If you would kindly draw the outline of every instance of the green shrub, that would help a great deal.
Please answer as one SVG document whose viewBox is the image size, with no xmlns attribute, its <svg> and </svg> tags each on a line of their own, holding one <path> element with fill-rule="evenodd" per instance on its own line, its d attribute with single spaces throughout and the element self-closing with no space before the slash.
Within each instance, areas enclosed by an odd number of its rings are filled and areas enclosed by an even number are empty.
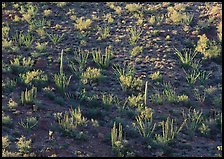
<svg viewBox="0 0 224 159">
<path fill-rule="evenodd" d="M 23 83 L 27 85 L 31 85 L 33 83 L 39 84 L 41 83 L 45 83 L 49 80 L 48 79 L 47 75 L 44 75 L 44 72 L 41 70 L 32 70 L 34 71 L 29 71 L 24 74 L 19 74 L 20 78 Z"/>
<path fill-rule="evenodd" d="M 24 122 L 22 119 L 18 124 L 24 128 L 25 129 L 31 129 L 37 125 L 38 121 L 36 117 L 27 117 Z"/>
<path fill-rule="evenodd" d="M 119 123 L 119 126 L 117 130 L 116 125 L 116 124 L 114 121 L 114 125 L 112 129 L 111 130 L 111 137 L 112 151 L 119 157 L 124 157 L 126 155 L 127 151 L 126 149 L 128 142 L 127 140 L 123 139 L 123 132 L 121 123 Z"/>
<path fill-rule="evenodd" d="M 133 125 L 139 132 L 141 136 L 145 137 L 150 138 L 153 133 L 156 126 L 156 123 L 153 124 L 153 113 L 151 109 L 146 107 L 145 108 L 141 113 L 141 114 L 135 117 L 135 121 L 136 120 L 133 124 Z"/>
<path fill-rule="evenodd" d="M 202 111 L 196 111 L 196 109 L 193 109 L 193 111 L 191 111 L 191 107 L 186 114 L 183 109 L 182 114 L 182 115 L 184 119 L 185 121 L 186 119 L 186 128 L 187 128 L 190 135 L 191 138 L 193 136 L 200 125 L 202 121 Z"/>
<path fill-rule="evenodd" d="M 143 47 L 141 46 L 137 46 L 135 47 L 131 50 L 131 54 L 132 56 L 136 56 L 142 53 L 143 51 Z"/>
<path fill-rule="evenodd" d="M 9 117 L 11 116 L 7 115 L 3 112 L 2 113 L 2 125 L 9 126 L 9 127 L 12 126 L 13 122 L 13 120 Z"/>
<path fill-rule="evenodd" d="M 162 135 L 160 134 L 155 134 L 155 142 L 161 146 L 163 147 L 161 148 L 166 148 L 170 142 L 172 142 L 182 129 L 186 121 L 185 121 L 181 124 L 179 128 L 176 126 L 174 126 L 174 120 L 169 118 L 168 116 L 166 121 L 164 121 L 160 122 L 160 124 L 162 128 Z"/>
<path fill-rule="evenodd" d="M 109 108 L 110 105 L 111 107 L 113 100 L 113 96 L 111 94 L 107 95 L 103 94 L 102 97 L 102 101 L 107 111 Z"/>
<path fill-rule="evenodd" d="M 80 17 L 80 18 L 76 20 L 75 27 L 75 28 L 80 30 L 81 31 L 88 28 L 91 24 L 92 23 L 91 19 L 89 19 L 83 20 L 84 17 Z"/>
<path fill-rule="evenodd" d="M 62 117 L 62 114 L 56 114 L 55 117 L 56 117 L 60 127 L 63 132 L 68 135 L 76 138 L 77 139 L 86 139 L 86 138 L 85 134 L 81 131 L 78 131 L 77 127 L 80 126 L 86 126 L 87 122 L 88 122 L 86 118 L 82 116 L 82 114 L 79 106 L 78 108 L 74 110 L 72 109 L 73 108 L 69 109 L 69 114 L 67 113 L 65 113 Z M 70 116 L 68 115 L 70 114 Z"/>
<path fill-rule="evenodd" d="M 35 102 L 35 101 L 37 94 L 37 88 L 35 87 L 31 87 L 33 88 L 29 90 L 25 89 L 27 90 L 21 92 L 21 102 L 23 106 L 25 103 L 28 104 L 34 104 Z"/>
<path fill-rule="evenodd" d="M 110 27 L 106 25 L 105 25 L 102 27 L 97 26 L 98 32 L 100 36 L 98 39 L 101 40 L 103 40 L 110 36 Z"/>
<path fill-rule="evenodd" d="M 31 141 L 32 143 L 31 139 L 27 140 L 25 139 L 27 138 L 22 135 L 19 139 L 18 137 L 18 142 L 17 140 L 16 144 L 18 148 L 20 153 L 22 153 L 26 154 L 30 152 L 31 150 Z"/>
<path fill-rule="evenodd" d="M 201 35 L 198 35 L 199 39 L 197 43 L 196 50 L 197 51 L 203 54 L 205 59 L 209 58 L 213 58 L 217 57 L 221 55 L 221 44 L 214 41 L 210 41 L 206 36 L 205 34 Z"/>
<path fill-rule="evenodd" d="M 18 107 L 18 103 L 16 102 L 11 98 L 10 98 L 8 102 L 8 104 L 7 104 L 10 109 L 14 109 Z"/>
<path fill-rule="evenodd" d="M 24 34 L 23 35 L 22 31 L 20 31 L 19 35 L 17 31 L 16 35 L 13 37 L 14 42 L 18 44 L 20 46 L 26 46 L 26 48 L 30 48 L 34 40 L 34 38 L 30 33 Z"/>
<path fill-rule="evenodd" d="M 107 68 L 109 66 L 111 55 L 112 55 L 111 46 L 107 47 L 105 49 L 105 55 L 103 55 L 101 54 L 101 50 L 100 48 L 92 52 L 93 60 L 99 67 L 103 68 Z"/>
<path fill-rule="evenodd" d="M 102 77 L 101 72 L 101 70 L 100 69 L 88 67 L 85 72 L 82 73 L 81 77 L 81 81 L 83 84 L 90 83 L 91 83 Z"/>
<path fill-rule="evenodd" d="M 161 81 L 162 79 L 162 74 L 161 76 L 160 71 L 156 71 L 158 72 L 155 72 L 149 75 L 150 78 L 155 81 Z"/>
<path fill-rule="evenodd" d="M 130 30 L 129 39 L 129 43 L 132 45 L 136 45 L 137 41 L 139 40 L 141 35 L 143 31 L 140 29 L 138 29 L 135 27 L 131 28 L 130 28 L 129 32 Z"/>
<path fill-rule="evenodd" d="M 142 107 L 144 103 L 144 99 L 143 95 L 139 93 L 138 96 L 133 95 L 128 97 L 128 101 L 130 102 L 128 102 L 131 107 Z"/>
<path fill-rule="evenodd" d="M 134 4 L 126 4 L 125 9 L 126 9 L 130 12 L 136 12 L 142 7 L 138 4 L 132 3 Z"/>
</svg>

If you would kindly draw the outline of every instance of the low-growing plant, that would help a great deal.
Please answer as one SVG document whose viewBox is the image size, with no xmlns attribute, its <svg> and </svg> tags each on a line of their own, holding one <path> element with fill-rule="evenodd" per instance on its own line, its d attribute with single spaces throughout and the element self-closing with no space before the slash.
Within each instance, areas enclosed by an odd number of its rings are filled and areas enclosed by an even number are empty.
<svg viewBox="0 0 224 159">
<path fill-rule="evenodd" d="M 175 48 L 173 49 L 175 49 L 175 53 L 178 57 L 180 59 L 181 63 L 184 68 L 187 68 L 191 66 L 194 59 L 197 54 L 197 52 L 195 51 L 192 53 L 190 49 L 183 49 L 184 55 L 183 57 L 183 55 L 180 51 Z"/>
<path fill-rule="evenodd" d="M 2 136 L 2 149 L 6 149 L 10 144 L 11 142 L 9 140 L 8 136 Z"/>
<path fill-rule="evenodd" d="M 196 26 L 195 27 L 196 30 L 199 31 L 203 31 L 204 32 L 209 31 L 209 28 L 210 30 L 213 26 L 213 24 L 212 24 L 214 21 L 215 17 L 213 16 L 205 19 L 199 19 Z"/>
<path fill-rule="evenodd" d="M 52 14 L 52 10 L 50 9 L 45 9 L 43 13 L 44 16 L 47 17 L 51 15 Z"/>
<path fill-rule="evenodd" d="M 163 147 L 161 148 L 166 148 L 170 142 L 172 142 L 182 129 L 184 127 L 186 120 L 184 120 L 182 124 L 181 124 L 179 128 L 176 126 L 174 126 L 174 120 L 169 118 L 168 116 L 166 121 L 164 121 L 160 122 L 160 124 L 162 128 L 162 135 L 160 134 L 155 134 L 155 142 L 161 146 Z"/>
<path fill-rule="evenodd" d="M 105 25 L 102 27 L 97 26 L 98 32 L 100 35 L 101 36 L 97 39 L 102 40 L 103 40 L 110 36 L 110 27 L 106 25 Z"/>
<path fill-rule="evenodd" d="M 130 12 L 137 12 L 141 7 L 141 5 L 133 3 L 134 4 L 126 4 L 125 9 L 126 9 Z"/>
<path fill-rule="evenodd" d="M 18 148 L 18 150 L 20 153 L 27 154 L 31 151 L 31 144 L 32 140 L 31 139 L 27 140 L 25 136 L 24 138 L 23 134 L 19 139 L 18 137 L 18 142 L 17 140 L 16 144 Z"/>
<path fill-rule="evenodd" d="M 82 69 L 85 69 L 89 55 L 89 54 L 88 50 L 87 52 L 85 52 L 79 48 L 80 49 L 76 49 L 74 52 L 74 56 L 73 56 L 75 61 L 77 62 Z"/>
<path fill-rule="evenodd" d="M 182 17 L 182 23 L 186 24 L 184 25 L 190 26 L 191 25 L 194 18 L 194 12 L 193 14 L 191 13 L 185 13 Z"/>
<path fill-rule="evenodd" d="M 6 48 L 4 49 L 8 48 L 11 48 L 13 46 L 12 41 L 13 40 L 9 40 L 3 39 L 2 42 L 2 48 Z"/>
<path fill-rule="evenodd" d="M 11 143 L 8 136 L 2 136 L 2 157 L 19 157 L 20 155 L 20 153 L 16 152 L 12 152 L 7 150 L 9 146 Z"/>
<path fill-rule="evenodd" d="M 206 96 L 206 92 L 204 91 L 198 91 L 200 90 L 196 88 L 194 89 L 193 90 L 194 95 L 198 102 L 203 103 L 204 103 Z M 200 94 L 200 92 L 201 92 L 201 93 Z"/>
<path fill-rule="evenodd" d="M 204 54 L 205 58 L 216 58 L 220 56 L 222 52 L 222 46 L 219 42 L 213 41 L 209 41 L 208 44 L 208 48 Z"/>
<path fill-rule="evenodd" d="M 23 14 L 22 15 L 22 20 L 24 20 L 28 22 L 29 24 L 30 22 L 30 21 L 32 18 L 30 14 L 26 13 L 25 13 Z"/>
<path fill-rule="evenodd" d="M 186 76 L 185 77 L 188 83 L 191 85 L 195 84 L 201 73 L 200 71 L 193 69 L 187 72 L 183 69 L 184 72 Z"/>
<path fill-rule="evenodd" d="M 28 5 L 27 9 L 27 13 L 33 17 L 34 19 L 37 14 L 39 9 L 38 6 L 30 4 L 31 5 Z"/>
<path fill-rule="evenodd" d="M 28 104 L 34 104 L 36 98 L 37 92 L 37 88 L 35 87 L 33 87 L 29 90 L 25 89 L 27 90 L 21 92 L 21 102 L 23 106 L 25 103 Z"/>
<path fill-rule="evenodd" d="M 4 149 L 2 151 L 2 157 L 21 157 L 20 153 L 16 152 L 12 152 Z"/>
<path fill-rule="evenodd" d="M 72 59 L 71 59 L 67 57 L 68 65 L 68 66 L 72 72 L 73 73 L 74 73 L 76 77 L 80 78 L 81 75 L 86 67 L 87 62 L 89 54 L 89 52 L 85 52 L 79 48 L 80 49 L 76 49 L 74 52 L 74 55 Z M 80 66 L 76 66 L 75 63 L 76 61 L 79 65 Z"/>
<path fill-rule="evenodd" d="M 102 101 L 107 111 L 112 104 L 113 100 L 113 96 L 111 94 L 107 95 L 103 94 L 102 97 Z"/>
<path fill-rule="evenodd" d="M 129 76 L 121 75 L 119 79 L 119 81 L 123 91 L 127 91 L 128 89 L 135 90 L 133 89 L 140 90 L 141 90 L 141 89 L 143 85 L 143 81 L 139 78 L 141 77 L 136 78 L 138 77 Z"/>
<path fill-rule="evenodd" d="M 25 71 L 31 69 L 34 63 L 34 59 L 33 61 L 29 56 L 28 58 L 24 57 L 25 58 L 21 59 L 21 56 L 18 56 L 12 60 L 10 60 L 11 68 L 14 73 L 24 72 Z"/>
<path fill-rule="evenodd" d="M 2 29 L 2 39 L 7 39 L 9 34 L 10 28 L 9 26 L 3 26 Z"/>
<path fill-rule="evenodd" d="M 188 131 L 189 132 L 191 139 L 200 125 L 202 120 L 202 111 L 198 111 L 195 109 L 194 108 L 192 112 L 191 108 L 189 108 L 187 113 L 185 113 L 183 109 L 182 114 L 182 115 L 184 119 L 185 121 L 186 119 L 186 123 L 185 125 L 188 130 Z"/>
<path fill-rule="evenodd" d="M 209 136 L 211 130 L 207 124 L 203 123 L 202 123 L 200 127 L 198 129 L 200 133 L 204 136 Z"/>
<path fill-rule="evenodd" d="M 34 19 L 30 21 L 29 22 L 29 29 L 31 30 L 35 30 L 39 28 L 43 28 L 46 24 L 46 21 L 43 17 L 42 21 L 41 19 Z"/>
<path fill-rule="evenodd" d="M 34 71 L 29 71 L 24 74 L 19 74 L 19 76 L 22 82 L 27 85 L 30 85 L 35 82 L 36 84 L 40 83 L 38 84 L 45 82 L 45 84 L 48 80 L 47 74 L 46 76 L 42 70 L 32 70 Z"/>
<path fill-rule="evenodd" d="M 129 42 L 131 45 L 135 45 L 139 39 L 143 31 L 140 29 L 136 30 L 138 29 L 135 27 L 131 28 L 130 29 Z"/>
<path fill-rule="evenodd" d="M 132 107 L 143 107 L 144 103 L 144 98 L 142 94 L 140 93 L 139 92 L 138 96 L 136 96 L 132 94 L 132 96 L 129 96 L 128 99 L 128 104 Z"/>
<path fill-rule="evenodd" d="M 66 6 L 67 4 L 67 2 L 55 2 L 55 3 L 57 7 L 61 7 L 61 8 Z"/>
<path fill-rule="evenodd" d="M 113 68 L 115 72 L 115 76 L 116 74 L 117 78 L 119 78 L 123 75 L 129 76 L 133 76 L 135 72 L 134 66 L 129 64 L 127 65 L 125 64 L 122 66 L 114 64 L 113 67 Z"/>
<path fill-rule="evenodd" d="M 101 70 L 100 69 L 88 67 L 85 72 L 82 73 L 81 77 L 81 81 L 84 85 L 85 84 L 90 82 L 91 83 L 101 78 L 102 77 L 101 72 Z"/>
<path fill-rule="evenodd" d="M 11 49 L 13 53 L 18 53 L 20 49 L 18 46 L 12 46 Z"/>
<path fill-rule="evenodd" d="M 161 95 L 159 91 L 158 90 L 155 94 L 151 94 L 150 98 L 153 103 L 161 105 L 162 103 L 163 105 L 164 99 L 164 98 L 162 94 Z"/>
<path fill-rule="evenodd" d="M 67 59 L 68 62 L 68 66 L 73 74 L 78 78 L 80 78 L 84 70 L 83 69 L 80 65 L 80 67 L 76 65 L 75 64 L 72 60 Z"/>
<path fill-rule="evenodd" d="M 146 107 L 145 107 L 144 111 L 142 111 L 140 115 L 136 116 L 135 119 L 136 120 L 133 124 L 134 127 L 139 131 L 140 135 L 144 137 L 145 138 L 150 138 L 152 135 L 155 129 L 156 125 L 156 123 L 153 124 L 153 113 L 151 109 Z"/>
<path fill-rule="evenodd" d="M 202 66 L 201 62 L 202 64 L 202 60 L 193 60 L 191 64 L 191 69 L 194 70 L 199 70 Z"/>
<path fill-rule="evenodd" d="M 155 15 L 149 17 L 148 20 L 149 24 L 153 26 L 154 25 L 158 25 L 162 23 L 165 18 L 164 14 L 159 15 L 158 13 L 157 15 L 153 16 Z"/>
<path fill-rule="evenodd" d="M 2 113 L 2 125 L 9 126 L 9 127 L 12 126 L 13 122 L 13 120 L 9 117 L 11 116 L 7 115 L 3 112 Z"/>
<path fill-rule="evenodd" d="M 44 43 L 36 42 L 36 49 L 41 52 L 44 52 L 46 49 L 48 42 L 42 42 Z"/>
<path fill-rule="evenodd" d="M 91 24 L 92 22 L 92 20 L 90 19 L 83 20 L 84 17 L 81 17 L 76 19 L 75 28 L 80 30 L 81 31 L 88 28 Z"/>
<path fill-rule="evenodd" d="M 116 126 L 116 123 L 114 122 L 113 128 L 111 130 L 111 137 L 112 151 L 119 157 L 124 157 L 126 153 L 126 148 L 128 141 L 124 139 L 123 138 L 123 132 L 121 123 L 120 122 L 117 130 Z"/>
<path fill-rule="evenodd" d="M 14 42 L 18 44 L 20 46 L 26 46 L 26 48 L 30 48 L 34 40 L 34 38 L 30 33 L 24 34 L 22 32 L 21 30 L 18 35 L 18 32 L 16 32 L 15 36 L 13 38 Z"/>
<path fill-rule="evenodd" d="M 77 129 L 78 126 L 86 126 L 87 122 L 87 120 L 86 118 L 82 116 L 81 111 L 79 106 L 78 108 L 74 110 L 72 109 L 73 108 L 69 109 L 70 117 L 68 113 L 65 113 L 62 117 L 62 114 L 56 114 L 55 117 L 56 117 L 60 127 L 63 131 L 64 133 L 69 135 L 70 136 L 74 137 L 78 139 L 85 139 L 85 136 L 83 132 L 79 132 Z"/>
<path fill-rule="evenodd" d="M 115 10 L 115 14 L 116 12 L 119 16 L 121 14 L 123 10 L 122 9 L 120 6 L 115 6 L 113 9 Z"/>
<path fill-rule="evenodd" d="M 30 67 L 31 68 L 33 66 L 34 62 L 34 60 L 33 60 L 29 57 L 26 58 L 25 56 L 22 60 L 22 65 L 25 67 Z"/>
<path fill-rule="evenodd" d="M 43 38 L 45 37 L 46 33 L 44 29 L 45 28 L 39 28 L 35 30 L 40 37 Z"/>
<path fill-rule="evenodd" d="M 18 103 L 11 98 L 10 98 L 8 102 L 8 104 L 7 104 L 10 109 L 16 109 L 18 107 Z"/>
<path fill-rule="evenodd" d="M 27 117 L 24 122 L 21 118 L 21 120 L 18 124 L 23 127 L 23 128 L 28 130 L 31 129 L 37 125 L 38 121 L 36 117 Z"/>
<path fill-rule="evenodd" d="M 128 99 L 127 98 L 123 104 L 123 101 L 121 100 L 116 96 L 114 98 L 114 102 L 116 106 L 118 109 L 119 113 L 120 113 L 124 110 L 127 103 L 128 103 Z"/>
<path fill-rule="evenodd" d="M 167 83 L 162 84 L 164 85 L 163 95 L 165 100 L 167 100 L 169 102 L 173 103 L 177 102 L 178 98 L 177 100 L 177 96 L 175 90 L 169 82 Z"/>
<path fill-rule="evenodd" d="M 90 32 L 86 31 L 82 31 L 84 30 L 81 31 L 77 33 L 77 37 L 80 41 L 80 43 L 84 43 L 82 42 L 86 43 L 86 41 L 88 38 L 90 34 Z"/>
<path fill-rule="evenodd" d="M 184 24 L 189 26 L 191 24 L 194 17 L 194 14 L 189 13 L 185 12 L 182 12 L 178 9 L 176 9 L 172 7 L 168 7 L 168 14 L 167 14 L 169 19 L 167 20 L 176 24 Z"/>
<path fill-rule="evenodd" d="M 207 46 L 208 41 L 209 41 L 206 35 L 204 34 L 202 35 L 198 35 L 199 39 L 197 43 L 197 45 L 195 49 L 197 51 L 203 53 L 205 53 Z"/>
<path fill-rule="evenodd" d="M 212 76 L 213 71 L 210 71 L 200 70 L 200 75 L 198 79 L 199 79 L 201 85 L 204 85 L 207 80 Z"/>
<path fill-rule="evenodd" d="M 64 32 L 61 36 L 58 34 L 52 34 L 54 33 L 50 34 L 46 33 L 46 34 L 53 43 L 55 45 L 61 42 L 63 37 L 64 37 Z"/>
<path fill-rule="evenodd" d="M 93 60 L 99 67 L 103 68 L 107 68 L 109 66 L 110 60 L 112 53 L 110 45 L 109 47 L 106 47 L 105 50 L 105 55 L 103 55 L 101 54 L 101 50 L 99 47 L 98 49 L 94 51 L 94 49 L 92 52 Z"/>
<path fill-rule="evenodd" d="M 148 76 L 154 81 L 158 81 L 158 82 L 162 80 L 162 74 L 161 76 L 160 71 L 157 71 L 153 73 Z"/>
<path fill-rule="evenodd" d="M 70 111 L 71 115 L 73 119 L 74 121 L 75 119 L 74 124 L 75 122 L 75 127 L 80 126 L 86 126 L 87 122 L 87 120 L 84 116 L 83 118 L 80 108 L 80 106 L 78 106 L 78 108 L 74 110 L 71 108 Z"/>
<path fill-rule="evenodd" d="M 142 53 L 143 51 L 143 47 L 141 46 L 137 46 L 133 48 L 130 52 L 130 53 L 132 56 L 136 56 Z"/>
<path fill-rule="evenodd" d="M 114 22 L 114 20 L 111 13 L 109 13 L 105 15 L 105 23 L 106 21 L 109 25 L 110 24 Z"/>
<path fill-rule="evenodd" d="M 155 23 L 156 25 L 156 16 L 150 16 L 148 19 L 149 24 L 153 26 Z"/>
<path fill-rule="evenodd" d="M 182 102 L 185 103 L 189 102 L 189 97 L 186 95 L 178 95 L 177 98 L 178 98 L 178 102 Z"/>
<path fill-rule="evenodd" d="M 201 35 L 198 35 L 199 39 L 197 43 L 196 50 L 197 51 L 203 54 L 205 59 L 210 58 L 217 57 L 221 55 L 221 47 L 220 43 L 218 43 L 214 41 L 210 41 L 205 34 Z"/>
</svg>

